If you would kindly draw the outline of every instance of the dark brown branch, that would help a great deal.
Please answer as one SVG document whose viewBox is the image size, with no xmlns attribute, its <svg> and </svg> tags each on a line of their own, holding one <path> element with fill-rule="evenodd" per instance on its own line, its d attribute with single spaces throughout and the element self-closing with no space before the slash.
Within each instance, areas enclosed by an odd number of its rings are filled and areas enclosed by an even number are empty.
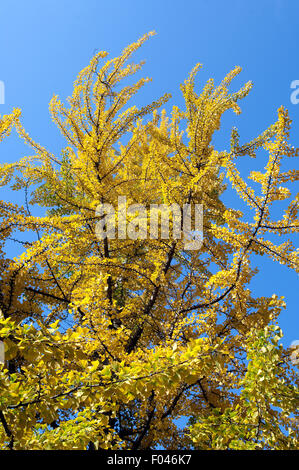
<svg viewBox="0 0 299 470">
<path fill-rule="evenodd" d="M 144 326 L 143 324 L 140 326 L 138 326 L 134 333 L 130 337 L 125 349 L 128 354 L 132 352 L 135 347 L 141 336 L 143 331 Z M 143 316 L 147 317 L 150 313 L 152 309 L 155 304 L 157 298 L 161 287 L 161 285 L 156 285 L 152 294 L 149 300 L 144 309 Z M 177 243 L 173 242 L 169 251 L 166 263 L 163 269 L 164 276 L 166 275 L 171 264 L 175 251 L 176 244 Z"/>
<path fill-rule="evenodd" d="M 9 427 L 5 418 L 3 411 L 0 410 L 0 420 L 3 426 L 5 432 L 7 436 L 10 440 L 8 446 L 10 450 L 13 450 L 14 441 L 14 437 L 12 432 Z"/>
</svg>

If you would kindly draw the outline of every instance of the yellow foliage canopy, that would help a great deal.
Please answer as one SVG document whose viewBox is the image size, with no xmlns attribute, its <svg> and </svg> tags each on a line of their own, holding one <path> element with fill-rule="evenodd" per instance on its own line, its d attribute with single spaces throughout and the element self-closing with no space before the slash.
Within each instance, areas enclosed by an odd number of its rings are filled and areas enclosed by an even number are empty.
<svg viewBox="0 0 299 470">
<path fill-rule="evenodd" d="M 194 88 L 198 64 L 181 87 L 185 102 L 185 110 L 174 105 L 170 113 L 158 110 L 170 97 L 166 95 L 146 107 L 127 106 L 130 99 L 149 80 L 142 78 L 132 85 L 129 79 L 144 65 L 127 62 L 148 37 L 150 33 L 125 49 L 119 57 L 107 59 L 107 52 L 98 52 L 79 74 L 67 107 L 54 95 L 49 111 L 67 143 L 60 156 L 52 154 L 26 134 L 19 109 L 0 120 L 0 141 L 14 128 L 34 153 L 13 164 L 0 164 L 0 182 L 17 191 L 25 190 L 25 206 L 5 201 L 0 202 L 1 224 L 0 338 L 5 344 L 5 363 L 0 366 L 0 447 L 18 449 L 149 449 L 159 445 L 165 448 L 250 448 L 293 449 L 298 445 L 298 431 L 296 427 L 297 379 L 288 351 L 279 344 L 280 333 L 275 326 L 284 301 L 276 296 L 255 298 L 248 286 L 257 269 L 251 266 L 252 255 L 266 255 L 278 262 L 298 271 L 298 254 L 290 240 L 274 244 L 273 233 L 284 236 L 298 231 L 298 197 L 285 205 L 280 220 L 272 220 L 271 207 L 273 202 L 292 198 L 286 183 L 298 180 L 298 171 L 281 172 L 282 158 L 298 157 L 298 151 L 289 145 L 290 118 L 284 108 L 279 108 L 277 122 L 252 141 L 241 145 L 237 131 L 233 128 L 230 150 L 217 151 L 212 143 L 213 133 L 219 128 L 222 114 L 229 109 L 240 114 L 239 102 L 252 89 L 249 82 L 239 92 L 229 93 L 229 85 L 241 69 L 237 66 L 217 87 L 210 79 L 199 95 Z M 204 235 L 201 249 L 186 251 L 183 239 L 117 238 L 100 240 L 96 233 L 98 204 L 117 206 L 118 198 L 126 195 L 128 205 L 141 204 L 148 210 L 151 204 L 203 204 Z M 242 178 L 237 168 L 238 158 L 254 157 L 259 149 L 269 155 L 264 171 L 253 171 L 249 178 L 260 185 L 259 192 Z M 221 199 L 225 176 L 248 209 L 246 214 L 225 206 Z M 22 251 L 12 259 L 6 255 L 6 241 L 21 241 Z M 176 424 L 179 417 L 190 419 L 183 430 Z M 33 214 L 37 206 L 47 208 L 42 216 Z"/>
</svg>

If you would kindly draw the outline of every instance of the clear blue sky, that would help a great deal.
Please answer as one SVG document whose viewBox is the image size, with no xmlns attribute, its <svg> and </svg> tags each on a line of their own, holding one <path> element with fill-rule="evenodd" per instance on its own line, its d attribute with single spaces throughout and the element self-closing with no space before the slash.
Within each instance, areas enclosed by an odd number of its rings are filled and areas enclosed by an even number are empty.
<svg viewBox="0 0 299 470">
<path fill-rule="evenodd" d="M 167 92 L 173 93 L 173 103 L 182 103 L 179 86 L 195 63 L 201 62 L 204 66 L 198 77 L 199 88 L 211 75 L 218 81 L 235 65 L 242 65 L 243 71 L 233 87 L 249 80 L 254 81 L 254 89 L 242 104 L 243 113 L 240 117 L 230 113 L 223 120 L 224 130 L 220 132 L 216 139 L 217 146 L 228 147 L 230 128 L 234 125 L 239 128 L 241 139 L 245 141 L 254 137 L 276 119 L 277 108 L 282 104 L 287 107 L 293 120 L 292 142 L 299 147 L 299 106 L 290 103 L 290 83 L 299 78 L 299 0 L 183 0 L 105 0 L 12 0 L 8 2 L 1 2 L 0 11 L 1 16 L 0 45 L 1 49 L 0 78 L 5 84 L 5 104 L 0 104 L 0 114 L 9 113 L 13 107 L 22 107 L 23 123 L 33 138 L 54 152 L 58 152 L 64 144 L 59 132 L 49 118 L 48 103 L 54 92 L 64 99 L 71 93 L 73 82 L 78 72 L 85 66 L 96 51 L 107 50 L 113 55 L 118 54 L 123 47 L 134 41 L 144 33 L 154 29 L 158 34 L 144 45 L 138 56 L 147 60 L 143 73 L 152 77 L 154 81 L 138 96 L 139 104 L 143 104 Z M 298 316 L 298 276 L 287 269 L 262 258 L 261 270 L 254 283 L 254 292 L 258 295 L 284 295 L 288 304 L 287 311 L 283 313 L 280 322 L 285 334 L 284 343 L 287 347 L 293 340 L 299 339 Z M 0 161 L 12 162 L 30 151 L 13 137 L 0 145 Z M 258 159 L 240 162 L 244 173 L 249 169 L 259 169 L 265 165 Z"/>
</svg>

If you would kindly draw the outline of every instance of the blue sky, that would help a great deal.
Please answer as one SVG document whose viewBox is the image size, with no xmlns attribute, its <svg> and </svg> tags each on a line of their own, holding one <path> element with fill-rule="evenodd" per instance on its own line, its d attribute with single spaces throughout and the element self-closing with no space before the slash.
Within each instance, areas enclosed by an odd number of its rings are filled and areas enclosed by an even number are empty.
<svg viewBox="0 0 299 470">
<path fill-rule="evenodd" d="M 0 42 L 1 51 L 0 78 L 5 84 L 5 104 L 0 104 L 0 114 L 9 113 L 14 106 L 22 109 L 24 125 L 32 137 L 53 152 L 59 153 L 64 142 L 49 116 L 48 104 L 54 92 L 64 99 L 71 93 L 73 82 L 78 72 L 85 66 L 96 51 L 107 50 L 113 55 L 119 54 L 124 47 L 148 31 L 155 30 L 158 34 L 144 45 L 135 58 L 145 58 L 147 62 L 143 74 L 153 77 L 153 81 L 139 95 L 138 104 L 145 104 L 168 91 L 173 97 L 171 103 L 182 104 L 179 86 L 196 62 L 201 62 L 203 66 L 196 84 L 200 87 L 212 76 L 218 81 L 237 64 L 243 67 L 242 73 L 231 86 L 235 89 L 250 79 L 254 82 L 254 89 L 242 104 L 243 113 L 239 117 L 230 112 L 223 120 L 223 129 L 218 134 L 215 141 L 219 148 L 228 148 L 231 126 L 238 126 L 242 142 L 254 138 L 276 119 L 277 109 L 281 104 L 287 107 L 293 120 L 292 144 L 299 147 L 299 106 L 291 103 L 291 82 L 299 78 L 299 30 L 298 26 L 299 4 L 298 0 L 252 0 L 247 2 L 239 0 L 138 0 L 42 0 L 14 0 L 1 3 L 0 11 L 1 17 Z M 285 268 L 263 258 L 259 263 L 260 271 L 253 285 L 256 295 L 284 295 L 288 304 L 287 311 L 282 314 L 280 322 L 285 334 L 284 343 L 287 347 L 293 340 L 299 339 L 298 304 L 298 275 Z M 11 162 L 31 152 L 13 137 L 0 145 L 0 162 Z M 261 156 L 255 160 L 247 159 L 240 162 L 243 175 L 250 169 L 260 170 L 265 164 Z"/>
</svg>

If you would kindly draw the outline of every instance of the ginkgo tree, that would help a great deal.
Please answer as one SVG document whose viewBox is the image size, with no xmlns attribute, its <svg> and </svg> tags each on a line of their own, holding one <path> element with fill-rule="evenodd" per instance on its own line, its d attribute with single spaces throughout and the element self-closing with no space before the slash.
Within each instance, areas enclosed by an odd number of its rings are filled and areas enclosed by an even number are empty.
<svg viewBox="0 0 299 470">
<path fill-rule="evenodd" d="M 31 149 L 31 155 L 9 164 L 1 162 L 0 171 L 1 185 L 24 193 L 24 205 L 5 200 L 0 202 L 1 220 L 0 338 L 5 347 L 4 363 L 0 365 L 0 443 L 2 449 L 181 449 L 294 449 L 298 447 L 298 376 L 291 358 L 291 351 L 282 347 L 278 316 L 286 304 L 279 296 L 255 297 L 249 283 L 258 270 L 252 263 L 259 256 L 267 256 L 290 269 L 298 270 L 298 254 L 290 239 L 298 229 L 298 195 L 294 200 L 287 184 L 298 180 L 299 170 L 282 171 L 282 160 L 298 156 L 298 151 L 289 144 L 290 119 L 286 109 L 280 107 L 276 122 L 251 141 L 242 145 L 236 128 L 232 131 L 229 149 L 216 150 L 212 135 L 219 129 L 222 114 L 230 109 L 239 114 L 239 100 L 247 96 L 252 86 L 250 82 L 236 92 L 229 92 L 230 82 L 242 70 L 236 66 L 217 87 L 210 78 L 200 94 L 195 91 L 195 80 L 200 64 L 195 67 L 181 87 L 185 104 L 184 110 L 174 105 L 169 112 L 159 109 L 170 99 L 169 94 L 142 108 L 127 103 L 150 80 L 143 78 L 131 83 L 131 76 L 140 71 L 143 63 L 131 63 L 131 56 L 153 33 L 149 33 L 125 49 L 119 57 L 108 59 L 106 51 L 97 53 L 77 77 L 72 95 L 65 106 L 55 95 L 50 104 L 50 111 L 66 142 L 59 156 L 54 155 L 30 137 L 23 126 L 20 109 L 0 120 L 0 141 L 15 130 Z M 126 196 L 126 205 L 141 204 L 148 212 L 152 204 L 203 205 L 203 242 L 197 250 L 187 250 L 182 237 L 150 237 L 98 237 L 97 229 L 98 220 L 107 221 L 96 211 L 99 204 L 117 205 L 119 198 Z M 263 170 L 258 160 L 249 176 L 253 184 L 243 178 L 238 169 L 239 160 L 257 155 L 268 155 L 268 162 Z M 222 196 L 228 185 L 235 191 L 237 207 L 243 200 L 244 212 L 225 206 Z M 272 203 L 280 201 L 281 217 L 273 218 Z M 11 242 L 18 247 L 11 257 Z M 276 234 L 283 238 L 278 244 Z"/>
</svg>

